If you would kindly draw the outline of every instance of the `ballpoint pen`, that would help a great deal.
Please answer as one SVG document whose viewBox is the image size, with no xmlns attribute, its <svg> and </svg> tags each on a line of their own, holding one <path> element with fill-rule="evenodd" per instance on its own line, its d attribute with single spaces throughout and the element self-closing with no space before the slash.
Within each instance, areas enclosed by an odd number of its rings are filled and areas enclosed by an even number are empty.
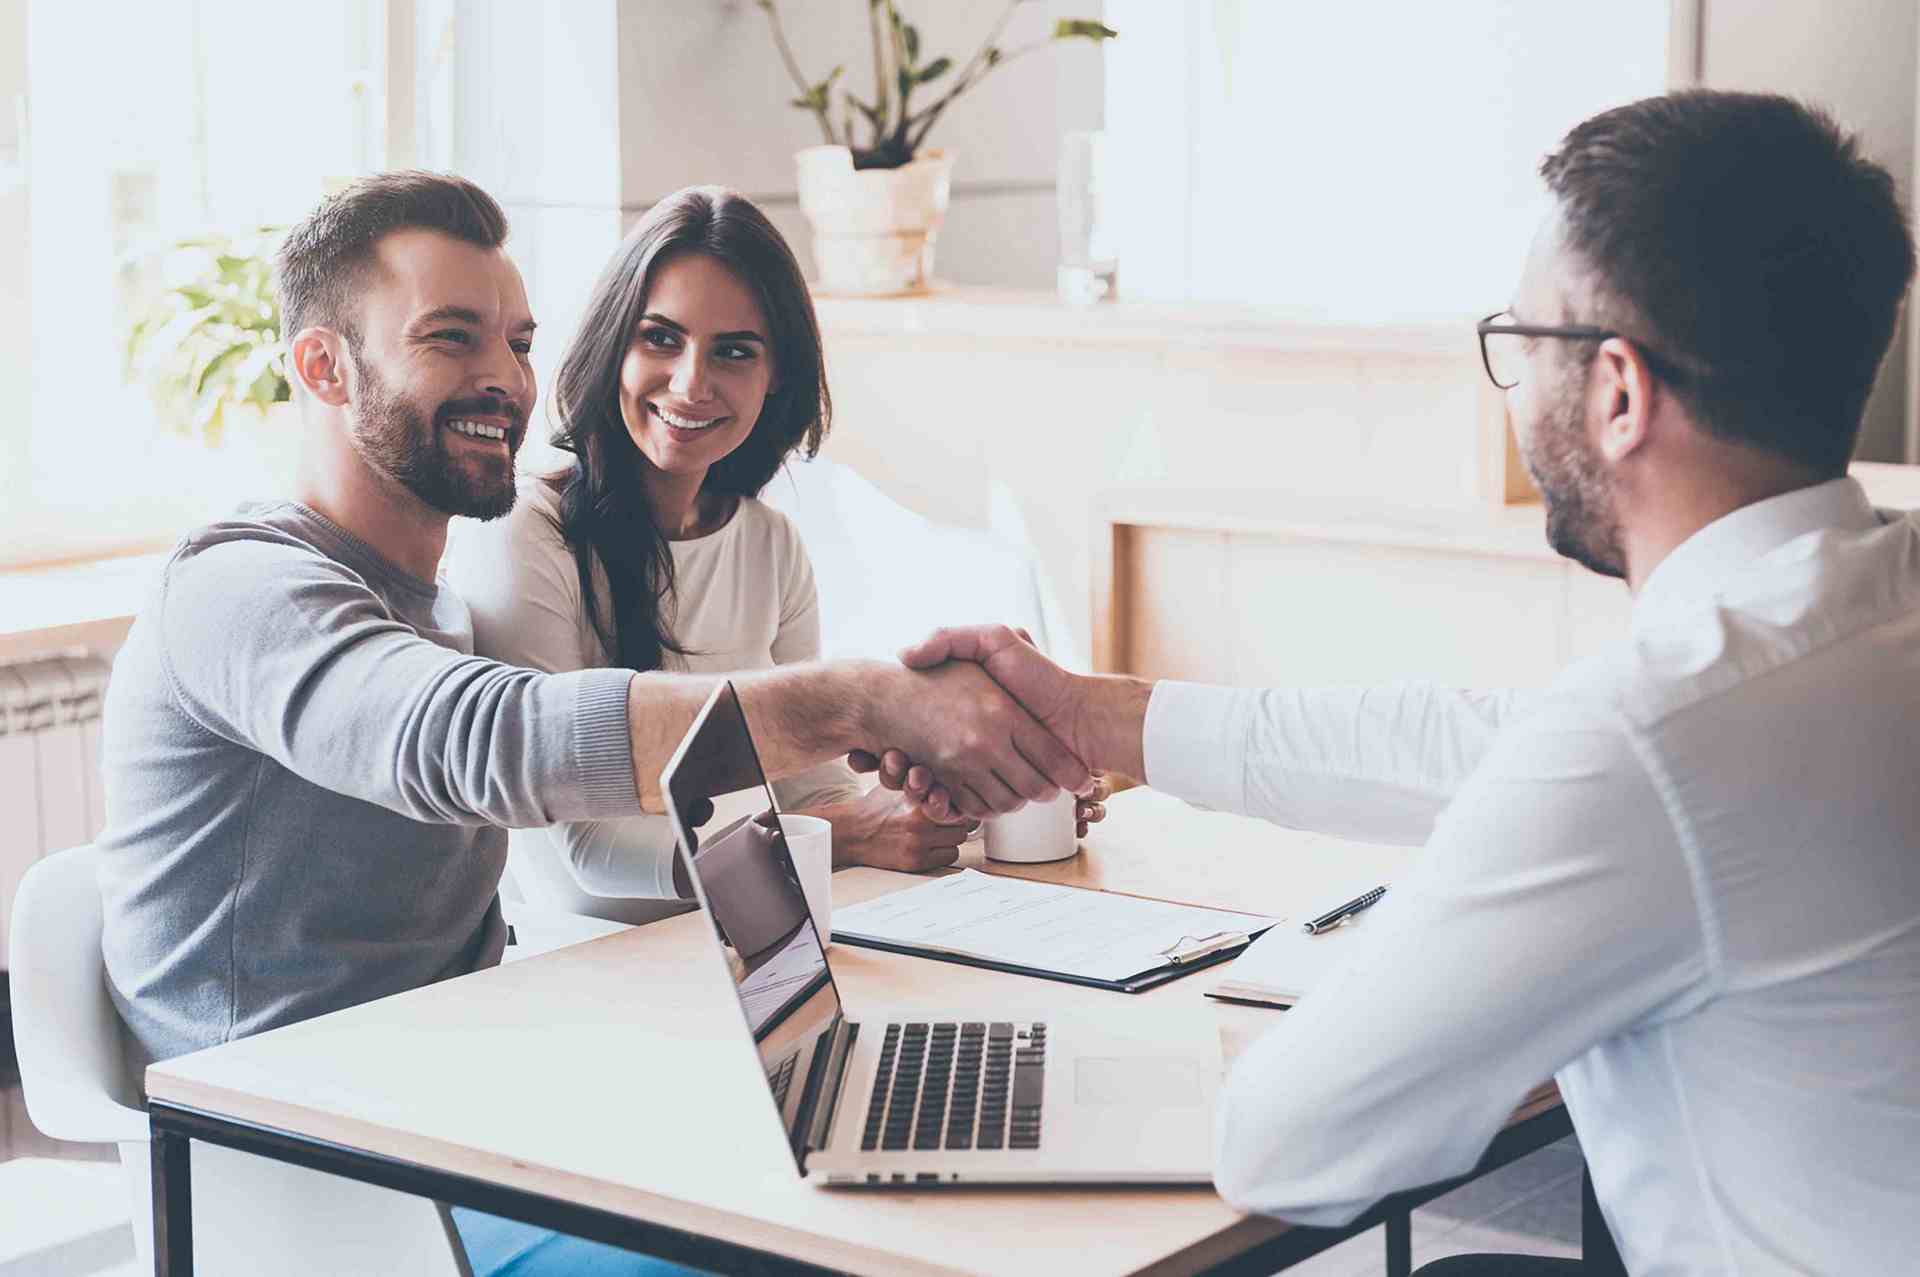
<svg viewBox="0 0 1920 1277">
<path fill-rule="evenodd" d="M 1305 923 L 1303 929 L 1310 934 L 1317 934 L 1338 925 L 1350 917 L 1370 907 L 1381 899 L 1387 891 L 1387 885 L 1381 885 Z"/>
</svg>

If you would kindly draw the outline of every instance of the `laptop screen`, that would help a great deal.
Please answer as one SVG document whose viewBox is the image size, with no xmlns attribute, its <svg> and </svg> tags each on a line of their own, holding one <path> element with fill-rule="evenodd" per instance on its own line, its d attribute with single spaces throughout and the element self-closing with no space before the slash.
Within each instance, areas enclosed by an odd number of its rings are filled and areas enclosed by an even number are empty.
<svg viewBox="0 0 1920 1277">
<path fill-rule="evenodd" d="M 842 1007 L 781 829 L 777 809 L 732 684 L 723 681 L 708 700 L 662 776 L 666 800 L 695 892 L 715 933 L 771 1093 L 798 1162 L 803 1158 L 806 1126 Z"/>
</svg>

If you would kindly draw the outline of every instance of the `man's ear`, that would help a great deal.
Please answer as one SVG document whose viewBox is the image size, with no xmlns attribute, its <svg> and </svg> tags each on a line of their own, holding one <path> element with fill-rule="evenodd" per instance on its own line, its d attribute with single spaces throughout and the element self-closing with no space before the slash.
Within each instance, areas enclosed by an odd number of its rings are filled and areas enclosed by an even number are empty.
<svg viewBox="0 0 1920 1277">
<path fill-rule="evenodd" d="M 311 326 L 296 335 L 289 347 L 289 363 L 294 376 L 309 393 L 322 403 L 338 407 L 349 403 L 349 363 L 344 338 L 334 330 Z"/>
<path fill-rule="evenodd" d="M 1600 401 L 1601 421 L 1598 445 L 1605 460 L 1616 464 L 1646 444 L 1650 436 L 1654 397 L 1659 386 L 1638 349 L 1626 339 L 1610 338 L 1601 343 L 1595 365 L 1593 396 Z"/>
</svg>

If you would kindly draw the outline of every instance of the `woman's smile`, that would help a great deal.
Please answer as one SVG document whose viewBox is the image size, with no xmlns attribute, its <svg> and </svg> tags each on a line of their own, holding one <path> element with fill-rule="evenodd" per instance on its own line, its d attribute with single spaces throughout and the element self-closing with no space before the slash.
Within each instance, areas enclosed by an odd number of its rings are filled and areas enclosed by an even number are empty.
<svg viewBox="0 0 1920 1277">
<path fill-rule="evenodd" d="M 669 427 L 676 436 L 683 435 L 690 437 L 730 421 L 731 417 L 723 412 L 691 410 L 677 411 L 656 402 L 651 402 L 647 405 L 651 413 Z"/>
</svg>

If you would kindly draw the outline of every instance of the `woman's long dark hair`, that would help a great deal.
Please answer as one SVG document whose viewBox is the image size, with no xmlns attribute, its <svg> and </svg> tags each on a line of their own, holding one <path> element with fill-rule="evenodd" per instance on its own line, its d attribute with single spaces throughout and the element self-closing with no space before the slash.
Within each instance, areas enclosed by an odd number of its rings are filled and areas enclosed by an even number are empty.
<svg viewBox="0 0 1920 1277">
<path fill-rule="evenodd" d="M 587 615 L 597 636 L 618 666 L 643 671 L 661 668 L 666 653 L 686 654 L 662 620 L 662 604 L 674 594 L 674 568 L 670 545 L 655 521 L 641 479 L 649 464 L 627 431 L 620 409 L 620 373 L 656 270 L 671 255 L 700 252 L 726 265 L 755 292 L 768 327 L 775 385 L 747 439 L 709 470 L 701 490 L 755 497 L 797 447 L 814 456 L 830 424 L 831 406 L 817 321 L 800 267 L 786 241 L 752 202 L 722 187 L 683 188 L 652 207 L 630 232 L 594 287 L 577 335 L 557 374 L 553 401 L 559 422 L 553 443 L 575 455 L 573 467 L 547 480 L 559 490 L 558 529 L 574 556 Z M 611 594 L 604 607 L 595 587 L 592 565 L 597 554 Z"/>
</svg>

